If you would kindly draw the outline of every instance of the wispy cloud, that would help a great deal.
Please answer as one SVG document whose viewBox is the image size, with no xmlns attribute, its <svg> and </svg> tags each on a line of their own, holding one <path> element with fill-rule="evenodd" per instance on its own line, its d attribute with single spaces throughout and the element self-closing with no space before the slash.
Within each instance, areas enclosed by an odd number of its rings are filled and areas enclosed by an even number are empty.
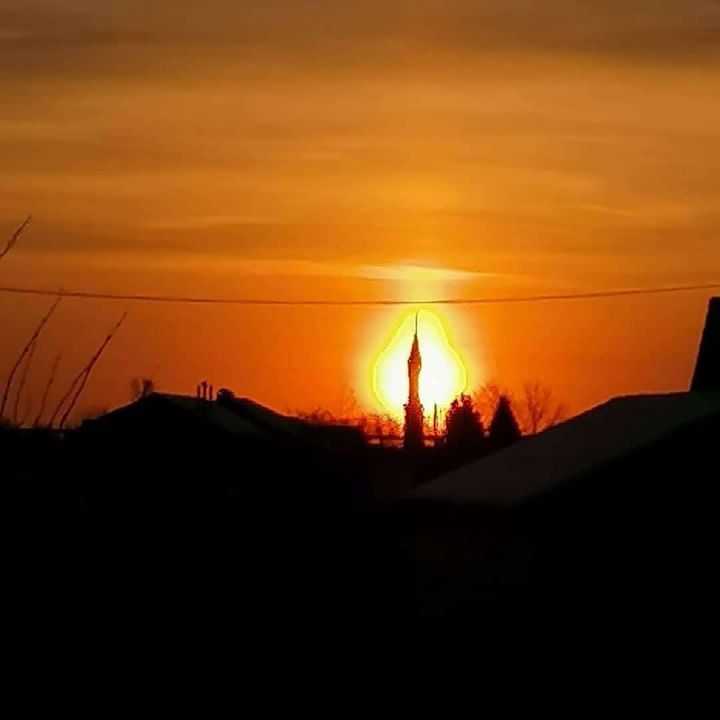
<svg viewBox="0 0 720 720">
<path fill-rule="evenodd" d="M 130 70 L 142 78 L 181 64 L 205 72 L 211 66 L 218 68 L 248 63 L 281 64 L 286 71 L 307 67 L 344 68 L 350 70 L 402 62 L 440 67 L 500 53 L 597 55 L 628 59 L 677 60 L 710 56 L 720 60 L 720 6 L 713 0 L 588 0 L 580 4 L 575 0 L 431 0 L 366 0 L 361 3 L 339 3 L 335 0 L 318 0 L 311 4 L 272 0 L 213 0 L 199 5 L 195 0 L 154 1 L 126 0 L 122 3 L 99 3 L 95 0 L 66 0 L 62 6 L 25 0 L 0 0 L 0 62 L 14 71 L 29 74 L 98 76 Z M 331 59 L 340 65 L 326 66 Z"/>
<path fill-rule="evenodd" d="M 308 260 L 288 258 L 253 258 L 219 257 L 212 260 L 214 264 L 230 272 L 246 275 L 282 277 L 314 277 L 351 278 L 398 283 L 418 283 L 422 284 L 475 282 L 484 279 L 501 277 L 497 274 L 447 267 L 398 263 L 368 265 L 356 263 Z M 181 263 L 190 267 L 196 267 L 201 263 L 207 265 L 208 259 L 197 256 L 187 256 L 182 258 L 164 259 L 169 264 Z"/>
<path fill-rule="evenodd" d="M 0 179 L 0 218 L 32 210 L 42 224 L 28 241 L 25 251 L 162 253 L 248 263 L 246 272 L 326 274 L 400 283 L 444 278 L 458 282 L 484 276 L 462 268 L 512 268 L 525 257 L 547 258 L 558 251 L 585 253 L 610 246 L 677 248 L 678 238 L 702 248 L 717 242 L 717 172 L 719 152 L 720 4 L 714 0 L 413 0 L 366 0 L 361 2 L 266 0 L 126 0 L 110 4 L 91 0 L 0 0 L 0 91 L 13 98 L 0 119 L 0 153 L 5 171 Z"/>
<path fill-rule="evenodd" d="M 266 216 L 254 215 L 199 215 L 199 216 L 171 218 L 160 220 L 144 222 L 140 227 L 152 230 L 194 230 L 224 228 L 239 226 L 249 226 L 275 224 L 279 222 L 279 218 L 273 218 Z"/>
<path fill-rule="evenodd" d="M 504 277 L 500 274 L 448 267 L 399 263 L 377 264 L 367 264 L 291 258 L 245 258 L 234 255 L 216 254 L 211 255 L 188 252 L 172 254 L 158 252 L 146 253 L 121 252 L 116 251 L 103 253 L 89 252 L 66 255 L 64 263 L 76 266 L 111 269 L 121 267 L 125 270 L 197 271 L 199 267 L 206 271 L 220 272 L 226 275 L 283 278 L 346 278 L 394 283 L 415 283 L 424 284 L 473 282 Z M 36 266 L 51 268 L 57 265 L 57 258 L 51 253 L 35 251 L 25 255 L 25 260 Z"/>
<path fill-rule="evenodd" d="M 588 204 L 580 205 L 578 209 L 593 216 L 604 217 L 608 222 L 645 226 L 672 225 L 689 222 L 697 215 L 698 205 L 691 202 L 685 203 L 657 202 L 645 202 L 629 206 L 610 206 L 595 204 Z"/>
<path fill-rule="evenodd" d="M 489 273 L 477 271 L 442 267 L 408 264 L 390 264 L 386 265 L 364 265 L 356 266 L 352 274 L 361 277 L 378 280 L 408 282 L 452 282 L 475 281 L 485 278 L 497 277 L 496 273 Z"/>
</svg>

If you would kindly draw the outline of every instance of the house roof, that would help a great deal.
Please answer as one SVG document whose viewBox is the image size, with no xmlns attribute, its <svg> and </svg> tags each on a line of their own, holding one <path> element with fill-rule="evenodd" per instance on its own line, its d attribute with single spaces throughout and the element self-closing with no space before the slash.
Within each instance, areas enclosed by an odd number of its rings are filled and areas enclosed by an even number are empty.
<svg viewBox="0 0 720 720">
<path fill-rule="evenodd" d="M 297 438 L 305 442 L 321 444 L 323 440 L 337 439 L 338 436 L 353 435 L 361 433 L 357 427 L 309 424 L 298 418 L 283 415 L 249 399 L 229 396 L 213 401 L 195 397 L 162 393 L 153 393 L 127 406 L 117 409 L 99 418 L 84 423 L 84 427 L 100 427 L 107 423 L 132 413 L 143 412 L 143 408 L 161 407 L 175 409 L 192 416 L 197 420 L 211 424 L 219 429 L 237 436 L 251 436 L 264 439 L 281 437 L 290 438 Z"/>
<path fill-rule="evenodd" d="M 694 375 L 692 383 L 692 390 L 720 390 L 720 297 L 710 299 L 706 322 L 699 351 Z"/>
<path fill-rule="evenodd" d="M 248 419 L 230 411 L 215 402 L 209 402 L 200 398 L 166 394 L 159 395 L 159 397 L 170 403 L 211 423 L 226 431 L 234 434 L 245 435 L 265 436 L 268 434 L 265 429 Z"/>
<path fill-rule="evenodd" d="M 279 432 L 294 436 L 301 437 L 305 440 L 316 444 L 329 445 L 350 441 L 362 442 L 364 438 L 362 431 L 358 426 L 323 423 L 312 423 L 299 418 L 280 414 L 247 398 L 241 398 L 228 394 L 219 394 L 216 403 L 272 432 Z"/>
<path fill-rule="evenodd" d="M 604 464 L 620 458 L 638 448 L 649 445 L 685 427 L 709 418 L 720 418 L 720 392 L 641 395 L 616 398 L 577 417 L 480 460 L 462 467 L 419 488 L 407 496 L 412 500 L 427 500 L 461 504 L 496 506 L 511 506 L 567 483 Z"/>
<path fill-rule="evenodd" d="M 160 393 L 153 393 L 147 397 L 84 424 L 88 426 L 103 425 L 114 417 L 120 417 L 128 412 L 136 412 L 144 406 L 149 407 L 160 404 L 191 415 L 195 418 L 212 425 L 223 431 L 237 435 L 260 437 L 268 437 L 269 433 L 263 428 L 240 415 L 232 412 L 216 403 L 209 402 L 200 398 Z"/>
<path fill-rule="evenodd" d="M 283 415 L 247 398 L 240 398 L 233 396 L 224 400 L 219 399 L 210 404 L 219 407 L 239 418 L 244 418 L 246 421 L 272 432 L 287 433 L 293 435 L 299 434 L 304 423 L 298 419 Z"/>
</svg>

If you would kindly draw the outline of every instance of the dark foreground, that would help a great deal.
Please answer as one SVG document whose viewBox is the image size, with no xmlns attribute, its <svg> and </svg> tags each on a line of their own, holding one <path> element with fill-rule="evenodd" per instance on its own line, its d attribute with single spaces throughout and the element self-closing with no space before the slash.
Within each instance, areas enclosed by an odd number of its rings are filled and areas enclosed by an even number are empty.
<svg viewBox="0 0 720 720">
<path fill-rule="evenodd" d="M 74 433 L 64 437 L 43 433 L 4 433 L 2 443 L 8 471 L 5 482 L 7 505 L 15 515 L 11 537 L 11 562 L 22 612 L 42 621 L 93 633 L 165 632 L 175 636 L 196 632 L 240 633 L 246 638 L 301 632 L 315 636 L 458 629 L 488 632 L 540 622 L 557 626 L 656 623 L 666 631 L 703 622 L 715 602 L 716 528 L 713 499 L 719 475 L 716 450 L 719 425 L 711 424 L 681 441 L 638 451 L 614 466 L 599 468 L 595 476 L 511 508 L 482 508 L 416 499 L 379 504 L 367 484 L 367 465 L 356 455 L 333 454 L 290 442 L 281 446 L 256 443 L 232 451 L 216 438 L 150 434 L 124 438 L 98 433 Z"/>
</svg>

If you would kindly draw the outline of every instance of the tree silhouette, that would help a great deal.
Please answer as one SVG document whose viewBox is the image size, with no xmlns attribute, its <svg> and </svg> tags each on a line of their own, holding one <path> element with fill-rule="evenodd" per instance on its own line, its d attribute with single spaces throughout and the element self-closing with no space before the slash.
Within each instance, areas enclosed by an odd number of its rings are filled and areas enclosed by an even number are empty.
<svg viewBox="0 0 720 720">
<path fill-rule="evenodd" d="M 520 416 L 523 434 L 530 435 L 536 434 L 566 419 L 567 413 L 566 407 L 556 401 L 551 390 L 537 381 L 525 383 L 523 389 Z"/>
<path fill-rule="evenodd" d="M 446 446 L 452 450 L 459 450 L 476 449 L 483 445 L 485 438 L 484 428 L 480 415 L 474 408 L 472 398 L 464 394 L 453 401 L 446 415 Z"/>
<path fill-rule="evenodd" d="M 506 447 L 518 441 L 522 435 L 517 421 L 513 412 L 509 397 L 505 395 L 501 395 L 489 428 L 489 442 L 494 449 Z"/>
<path fill-rule="evenodd" d="M 485 384 L 477 391 L 473 395 L 473 402 L 474 406 L 479 413 L 485 426 L 489 428 L 491 422 L 497 408 L 500 397 L 504 395 L 510 397 L 510 392 L 495 381 L 490 381 Z"/>
<path fill-rule="evenodd" d="M 569 416 L 565 405 L 557 401 L 552 391 L 538 380 L 524 383 L 521 392 L 512 392 L 508 389 L 495 382 L 488 382 L 473 395 L 474 403 L 485 423 L 488 428 L 498 407 L 500 398 L 504 396 L 510 401 L 519 426 L 523 435 L 533 435 L 561 422 Z"/>
</svg>

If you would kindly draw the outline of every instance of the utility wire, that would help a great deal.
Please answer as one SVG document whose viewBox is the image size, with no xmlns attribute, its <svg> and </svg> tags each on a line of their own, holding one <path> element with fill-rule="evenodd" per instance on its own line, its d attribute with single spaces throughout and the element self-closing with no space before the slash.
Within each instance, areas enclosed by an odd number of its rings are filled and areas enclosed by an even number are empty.
<svg viewBox="0 0 720 720">
<path fill-rule="evenodd" d="M 578 300 L 678 293 L 691 291 L 720 290 L 720 282 L 706 284 L 611 290 L 590 292 L 579 292 L 563 294 L 541 294 L 501 297 L 432 299 L 411 301 L 388 299 L 339 300 L 325 299 L 275 299 L 204 297 L 113 293 L 82 291 L 63 291 L 13 287 L 0 287 L 0 294 L 9 294 L 131 302 L 178 304 L 256 306 L 321 306 L 342 307 L 365 306 L 378 307 L 387 306 L 448 305 L 485 305 Z"/>
</svg>

